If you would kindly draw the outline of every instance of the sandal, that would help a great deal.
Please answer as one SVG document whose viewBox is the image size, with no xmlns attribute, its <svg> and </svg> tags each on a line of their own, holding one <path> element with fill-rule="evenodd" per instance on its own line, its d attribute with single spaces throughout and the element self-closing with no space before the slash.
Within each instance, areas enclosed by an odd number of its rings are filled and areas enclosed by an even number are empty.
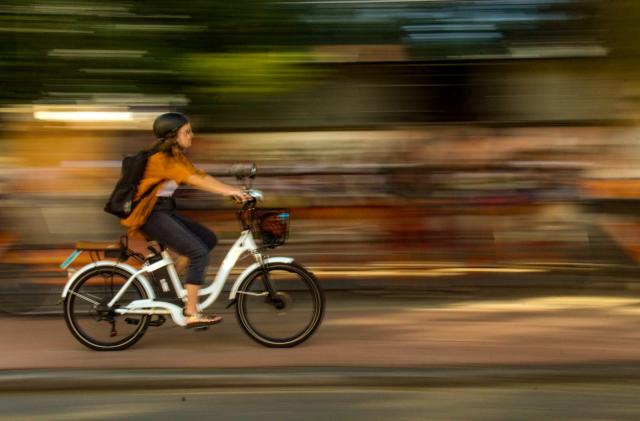
<svg viewBox="0 0 640 421">
<path fill-rule="evenodd" d="M 220 316 L 206 316 L 200 313 L 198 313 L 191 315 L 185 315 L 186 319 L 186 323 L 185 328 L 194 328 L 208 326 L 222 322 L 223 318 Z"/>
</svg>

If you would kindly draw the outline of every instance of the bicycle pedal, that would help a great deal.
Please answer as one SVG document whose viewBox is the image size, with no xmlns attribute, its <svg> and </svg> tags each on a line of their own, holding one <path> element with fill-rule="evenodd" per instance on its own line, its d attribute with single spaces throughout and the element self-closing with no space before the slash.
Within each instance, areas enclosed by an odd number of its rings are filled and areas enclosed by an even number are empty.
<svg viewBox="0 0 640 421">
<path fill-rule="evenodd" d="M 157 327 L 162 325 L 166 322 L 166 318 L 162 315 L 157 315 L 158 318 L 156 319 L 150 320 L 149 325 L 150 326 Z"/>
</svg>

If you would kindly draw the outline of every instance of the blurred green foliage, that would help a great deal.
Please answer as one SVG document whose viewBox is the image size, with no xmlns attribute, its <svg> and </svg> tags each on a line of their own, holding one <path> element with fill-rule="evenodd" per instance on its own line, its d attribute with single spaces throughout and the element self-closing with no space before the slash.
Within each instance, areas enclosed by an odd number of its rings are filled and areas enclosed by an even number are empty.
<svg viewBox="0 0 640 421">
<path fill-rule="evenodd" d="M 260 95 L 285 93 L 305 86 L 313 82 L 314 78 L 319 76 L 319 71 L 303 64 L 311 60 L 311 55 L 300 53 L 274 52 L 276 53 L 212 53 L 190 54 L 180 58 L 178 65 L 180 73 L 198 82 L 197 87 L 199 92 L 218 94 L 223 97 L 232 97 L 238 95 Z"/>
<path fill-rule="evenodd" d="M 124 1 L 15 0 L 3 2 L 0 18 L 0 81 L 1 85 L 0 102 L 7 104 L 40 101 L 50 103 L 71 103 L 90 100 L 94 94 L 180 94 L 200 82 L 204 84 L 199 90 L 241 94 L 275 92 L 291 89 L 306 80 L 306 68 L 294 64 L 295 60 L 308 58 L 301 53 L 277 53 L 282 47 L 291 50 L 290 34 L 298 31 L 296 15 L 291 9 L 285 10 L 263 0 L 238 0 L 231 2 L 216 0 L 179 2 L 162 0 L 128 2 Z"/>
<path fill-rule="evenodd" d="M 396 121 L 409 119 L 441 119 L 452 114 L 445 104 L 451 95 L 434 94 L 434 86 L 452 83 L 444 76 L 434 80 L 424 79 L 425 70 L 418 68 L 401 70 L 392 62 L 385 67 L 384 54 L 367 60 L 379 62 L 372 66 L 358 58 L 360 45 L 391 46 L 404 61 L 419 62 L 460 60 L 462 79 L 458 84 L 467 95 L 473 96 L 472 66 L 464 57 L 492 56 L 507 60 L 512 51 L 524 46 L 554 51 L 558 47 L 578 51 L 581 46 L 602 46 L 608 60 L 615 57 L 621 79 L 630 74 L 640 54 L 637 38 L 640 2 L 627 0 L 533 0 L 526 2 L 502 0 L 481 1 L 387 2 L 324 2 L 248 0 L 192 0 L 181 2 L 173 0 L 3 0 L 0 9 L 0 104 L 93 104 L 103 102 L 122 105 L 189 107 L 186 111 L 204 114 L 228 111 L 230 115 L 253 112 L 266 120 L 273 120 L 276 108 L 289 115 L 314 99 L 313 116 L 325 110 L 325 120 L 335 122 L 341 114 L 352 113 L 379 98 L 380 106 L 346 121 Z M 356 66 L 327 63 L 318 66 L 312 55 L 315 47 L 346 46 Z M 317 82 L 343 77 L 339 87 L 318 92 Z M 410 90 L 410 95 L 386 87 L 388 86 L 427 86 Z M 434 97 L 435 104 L 419 102 L 419 97 Z M 360 85 L 381 87 L 374 94 Z M 286 105 L 297 91 L 304 95 Z M 411 114 L 399 114 L 397 109 L 408 109 Z M 335 108 L 338 102 L 346 102 L 343 109 Z M 354 89 L 345 96 L 345 85 Z M 429 110 L 445 110 L 431 115 Z M 529 68 L 537 71 L 535 62 Z"/>
</svg>

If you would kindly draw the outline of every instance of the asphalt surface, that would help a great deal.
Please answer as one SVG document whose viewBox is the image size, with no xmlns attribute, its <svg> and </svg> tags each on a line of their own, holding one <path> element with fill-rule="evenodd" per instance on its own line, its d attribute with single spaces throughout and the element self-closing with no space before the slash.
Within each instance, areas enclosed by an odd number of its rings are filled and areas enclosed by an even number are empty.
<svg viewBox="0 0 640 421">
<path fill-rule="evenodd" d="M 640 410 L 636 397 L 640 389 L 640 330 L 640 297 L 634 291 L 447 288 L 427 291 L 364 290 L 327 292 L 327 313 L 320 329 L 308 342 L 291 349 L 271 349 L 260 346 L 248 338 L 234 319 L 233 309 L 225 310 L 222 303 L 212 309 L 225 317 L 225 322 L 200 333 L 167 324 L 151 329 L 132 349 L 116 352 L 93 352 L 74 340 L 60 315 L 10 316 L 0 317 L 0 334 L 4 339 L 0 346 L 0 419 L 111 419 L 124 416 L 135 419 L 172 419 L 184 417 L 217 417 L 225 419 L 402 419 L 638 419 Z"/>
<path fill-rule="evenodd" d="M 117 352 L 98 352 L 85 348 L 71 336 L 61 316 L 6 316 L 0 319 L 0 334 L 3 338 L 0 370 L 115 370 L 162 370 L 310 368 L 384 368 L 388 369 L 462 367 L 503 367 L 613 365 L 633 365 L 640 361 L 640 332 L 637 327 L 640 320 L 640 297 L 633 293 L 593 291 L 542 293 L 514 290 L 477 293 L 461 291 L 386 291 L 328 292 L 325 320 L 312 338 L 298 347 L 283 349 L 266 348 L 250 340 L 236 322 L 233 311 L 216 304 L 213 311 L 223 315 L 226 321 L 203 332 L 187 330 L 167 322 L 164 326 L 150 328 L 140 342 L 129 349 Z"/>
<path fill-rule="evenodd" d="M 37 419 L 58 420 L 101 420 L 124 419 L 159 420 L 193 419 L 258 420 L 424 420 L 430 419 L 447 420 L 473 419 L 478 420 L 503 420 L 507 419 L 528 420 L 552 419 L 573 420 L 636 420 L 640 414 L 640 404 L 637 399 L 640 384 L 624 384 L 604 385 L 577 384 L 543 385 L 539 384 L 506 387 L 422 388 L 403 389 L 379 388 L 283 388 L 266 390 L 253 388 L 229 389 L 183 389 L 140 391 L 94 391 L 81 393 L 64 391 L 28 393 L 3 393 L 0 397 L 1 419 L 16 421 Z"/>
</svg>

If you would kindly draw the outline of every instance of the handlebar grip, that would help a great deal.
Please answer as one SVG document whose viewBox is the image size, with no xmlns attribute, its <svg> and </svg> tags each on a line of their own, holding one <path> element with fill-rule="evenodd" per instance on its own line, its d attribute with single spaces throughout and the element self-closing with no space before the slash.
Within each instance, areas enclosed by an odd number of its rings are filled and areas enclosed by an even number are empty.
<svg viewBox="0 0 640 421">
<path fill-rule="evenodd" d="M 256 198 L 254 198 L 252 197 L 251 199 L 243 203 L 242 208 L 242 210 L 246 210 L 255 205 L 257 202 Z"/>
</svg>

